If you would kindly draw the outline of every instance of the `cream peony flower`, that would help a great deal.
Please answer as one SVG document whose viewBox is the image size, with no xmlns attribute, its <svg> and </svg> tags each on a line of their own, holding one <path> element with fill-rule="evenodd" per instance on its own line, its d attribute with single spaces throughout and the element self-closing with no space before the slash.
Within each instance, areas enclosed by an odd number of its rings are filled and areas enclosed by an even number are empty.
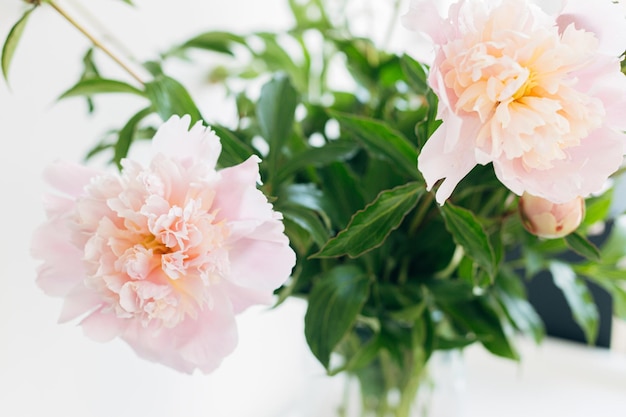
<svg viewBox="0 0 626 417">
<path fill-rule="evenodd" d="M 600 190 L 608 177 L 620 167 L 626 147 L 626 78 L 620 71 L 619 57 L 626 48 L 626 19 L 624 9 L 608 0 L 593 2 L 582 0 L 532 2 L 528 0 L 460 0 L 449 8 L 447 17 L 440 17 L 434 0 L 415 0 L 403 21 L 408 28 L 422 32 L 433 40 L 435 57 L 429 76 L 429 83 L 439 98 L 438 117 L 444 122 L 425 145 L 418 160 L 418 166 L 430 187 L 445 178 L 437 192 L 437 201 L 442 205 L 463 177 L 477 164 L 493 163 L 495 172 L 500 181 L 519 196 L 526 192 L 557 203 L 562 203 Z"/>
<path fill-rule="evenodd" d="M 47 294 L 66 298 L 60 322 L 83 316 L 81 323 L 87 335 L 101 342 L 120 336 L 141 356 L 185 372 L 191 372 L 196 368 L 208 373 L 216 368 L 224 356 L 232 352 L 237 342 L 235 315 L 253 304 L 271 302 L 273 291 L 287 280 L 295 263 L 295 256 L 284 233 L 281 217 L 257 188 L 259 159 L 254 156 L 237 166 L 216 171 L 215 166 L 221 150 L 220 140 L 214 132 L 198 123 L 189 130 L 190 117 L 172 118 L 160 127 L 152 142 L 152 160 L 147 168 L 132 160 L 124 160 L 121 175 L 110 174 L 67 163 L 59 163 L 46 170 L 47 180 L 61 193 L 48 196 L 46 202 L 48 220 L 35 234 L 32 254 L 44 262 L 39 271 L 37 282 Z"/>
</svg>

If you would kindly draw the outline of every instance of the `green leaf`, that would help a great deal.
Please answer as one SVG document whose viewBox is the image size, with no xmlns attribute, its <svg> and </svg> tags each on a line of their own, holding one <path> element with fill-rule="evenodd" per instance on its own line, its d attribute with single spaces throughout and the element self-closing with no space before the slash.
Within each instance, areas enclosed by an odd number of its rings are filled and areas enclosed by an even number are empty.
<svg viewBox="0 0 626 417">
<path fill-rule="evenodd" d="M 504 310 L 507 316 L 515 328 L 524 333 L 531 334 L 537 343 L 541 342 L 545 334 L 543 322 L 533 307 L 528 301 L 524 285 L 522 284 L 521 279 L 512 272 L 507 270 L 502 270 L 496 280 L 495 296 Z"/>
<path fill-rule="evenodd" d="M 601 255 L 599 249 L 592 243 L 579 233 L 575 232 L 564 237 L 565 241 L 569 247 L 571 249 L 580 255 L 586 258 L 595 262 L 599 262 L 601 259 Z"/>
<path fill-rule="evenodd" d="M 236 165 L 246 160 L 255 153 L 254 149 L 237 137 L 235 133 L 224 127 L 219 125 L 210 125 L 211 129 L 214 130 L 217 135 L 221 139 L 222 151 L 218 161 L 220 166 L 227 167 Z"/>
<path fill-rule="evenodd" d="M 337 230 L 345 228 L 356 211 L 364 207 L 366 202 L 361 191 L 361 184 L 349 168 L 347 164 L 335 162 L 320 170 L 320 174 L 323 180 L 324 188 L 324 193 L 332 198 L 328 198 L 328 206 L 326 211 L 329 216 L 337 226 Z"/>
<path fill-rule="evenodd" d="M 246 44 L 245 38 L 241 36 L 232 33 L 221 31 L 209 31 L 201 34 L 190 39 L 177 48 L 174 49 L 181 49 L 194 48 L 212 51 L 226 54 L 233 55 L 233 45 L 237 44 L 244 45 Z"/>
<path fill-rule="evenodd" d="M 611 294 L 613 303 L 613 313 L 622 320 L 626 320 L 626 289 L 621 287 L 626 280 L 626 270 L 617 268 L 614 266 L 609 266 L 593 264 L 589 265 L 578 265 L 574 266 L 576 272 L 588 278 L 602 287 Z"/>
<path fill-rule="evenodd" d="M 163 75 L 158 77 L 153 81 L 145 84 L 145 91 L 155 110 L 164 121 L 168 120 L 171 116 L 176 115 L 182 116 L 187 114 L 191 116 L 191 124 L 193 125 L 198 121 L 203 120 L 199 110 L 187 90 L 176 79 Z"/>
<path fill-rule="evenodd" d="M 118 140 L 114 148 L 114 161 L 121 170 L 121 160 L 126 157 L 130 148 L 132 142 L 135 137 L 138 127 L 138 125 L 144 118 L 153 113 L 152 108 L 145 108 L 134 115 L 119 132 Z"/>
<path fill-rule="evenodd" d="M 291 175 L 299 170 L 313 166 L 322 166 L 334 162 L 340 162 L 350 158 L 357 152 L 358 148 L 354 142 L 338 140 L 329 143 L 319 148 L 311 148 L 297 154 L 290 158 L 280 169 L 277 174 L 279 184 Z"/>
<path fill-rule="evenodd" d="M 549 267 L 555 285 L 561 290 L 572 312 L 574 319 L 583 331 L 587 340 L 590 344 L 594 343 L 598 335 L 599 319 L 599 315 L 597 307 L 590 292 L 584 281 L 577 276 L 571 266 L 565 263 L 557 261 L 551 261 Z"/>
<path fill-rule="evenodd" d="M 1 65 L 4 78 L 8 83 L 8 74 L 10 65 L 26 25 L 29 17 L 36 6 L 26 11 L 10 30 L 3 46 L 1 58 Z"/>
<path fill-rule="evenodd" d="M 599 222 L 603 222 L 610 217 L 610 212 L 614 193 L 614 189 L 610 189 L 599 196 L 587 198 L 585 202 L 585 215 L 583 221 L 583 226 L 591 226 Z"/>
<path fill-rule="evenodd" d="M 325 367 L 329 368 L 330 355 L 340 341 L 352 328 L 368 297 L 370 284 L 369 279 L 362 270 L 353 265 L 342 265 L 334 268 L 319 281 L 313 288 L 309 296 L 308 306 L 305 318 L 305 335 L 307 342 L 313 353 Z"/>
<path fill-rule="evenodd" d="M 321 251 L 313 256 L 317 257 L 335 257 L 346 255 L 355 258 L 383 244 L 389 234 L 399 226 L 408 212 L 414 208 L 425 191 L 424 184 L 413 182 L 380 193 L 376 199 L 362 210 L 358 211 L 353 217 L 347 227 L 334 238 L 328 241 Z"/>
<path fill-rule="evenodd" d="M 417 167 L 417 160 L 418 152 L 414 145 L 409 142 L 401 133 L 394 130 L 386 124 L 377 120 L 333 112 L 332 116 L 336 118 L 342 127 L 352 132 L 358 140 L 362 142 L 370 152 L 373 157 L 383 158 L 392 162 L 397 169 L 402 173 L 415 180 L 422 180 Z"/>
<path fill-rule="evenodd" d="M 622 216 L 617 218 L 616 218 L 611 227 L 611 231 L 609 237 L 602 247 L 601 251 L 602 261 L 603 263 L 612 264 L 619 262 L 626 254 L 626 216 Z"/>
<path fill-rule="evenodd" d="M 265 33 L 255 33 L 263 41 L 264 46 L 260 52 L 252 51 L 257 59 L 263 62 L 269 71 L 278 73 L 281 72 L 287 74 L 293 83 L 299 91 L 304 92 L 308 91 L 308 77 L 309 71 L 306 67 L 306 61 L 304 68 L 299 67 L 294 61 L 289 53 L 278 42 L 276 33 Z M 302 53 L 306 56 L 309 52 L 303 47 Z"/>
<path fill-rule="evenodd" d="M 328 230 L 324 225 L 319 216 L 313 211 L 304 207 L 291 204 L 284 205 L 281 205 L 279 209 L 285 218 L 293 222 L 306 231 L 316 244 L 320 247 L 328 240 L 330 234 Z"/>
<path fill-rule="evenodd" d="M 447 313 L 458 323 L 474 334 L 487 350 L 496 355 L 512 359 L 518 359 L 519 355 L 509 341 L 503 328 L 502 323 L 496 312 L 489 306 L 485 300 L 479 298 L 469 302 L 463 302 L 452 304 L 442 305 L 442 309 Z"/>
<path fill-rule="evenodd" d="M 331 370 L 327 373 L 331 376 L 337 375 L 342 372 L 353 372 L 364 368 L 374 360 L 383 346 L 383 344 L 380 337 L 376 336 L 364 343 L 360 342 L 360 344 L 358 348 L 347 357 L 347 362 L 342 366 L 336 369 Z"/>
<path fill-rule="evenodd" d="M 444 218 L 447 230 L 452 234 L 454 240 L 458 245 L 462 246 L 466 254 L 471 258 L 480 266 L 484 268 L 489 275 L 493 278 L 495 274 L 496 267 L 495 262 L 495 255 L 489 237 L 482 226 L 472 212 L 463 208 L 454 206 L 448 202 L 441 207 L 441 212 Z"/>
<path fill-rule="evenodd" d="M 270 164 L 270 172 L 276 172 L 278 156 L 283 152 L 283 148 L 292 131 L 297 103 L 298 101 L 298 95 L 287 76 L 283 74 L 279 74 L 261 88 L 261 94 L 256 107 L 256 112 L 262 136 L 268 141 L 270 148 L 268 157 Z"/>
<path fill-rule="evenodd" d="M 284 188 L 284 190 L 280 195 L 279 199 L 294 204 L 319 212 L 323 212 L 326 211 L 326 202 L 324 193 L 313 184 L 290 184 Z"/>
<path fill-rule="evenodd" d="M 144 92 L 131 85 L 121 81 L 101 78 L 88 78 L 90 79 L 81 80 L 61 95 L 59 99 L 78 96 L 90 96 L 95 94 L 108 93 L 127 93 L 146 97 L 145 96 Z"/>
<path fill-rule="evenodd" d="M 424 94 L 429 90 L 427 79 L 428 76 L 423 66 L 405 53 L 401 58 L 401 67 L 407 82 L 414 91 L 419 94 Z"/>
</svg>

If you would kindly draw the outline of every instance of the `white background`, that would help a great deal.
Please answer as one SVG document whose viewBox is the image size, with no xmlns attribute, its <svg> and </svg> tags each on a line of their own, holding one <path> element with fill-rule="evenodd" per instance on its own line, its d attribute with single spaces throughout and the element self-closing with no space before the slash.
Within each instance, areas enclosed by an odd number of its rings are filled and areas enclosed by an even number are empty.
<svg viewBox="0 0 626 417">
<path fill-rule="evenodd" d="M 45 296 L 35 285 L 36 262 L 30 258 L 29 247 L 33 229 L 44 220 L 40 197 L 45 189 L 41 176 L 42 167 L 58 158 L 78 161 L 109 127 L 118 127 L 143 103 L 122 97 L 98 100 L 100 111 L 93 117 L 87 117 L 84 102 L 77 98 L 56 103 L 57 96 L 79 78 L 79 59 L 89 43 L 49 7 L 43 7 L 32 16 L 14 60 L 10 77 L 11 90 L 0 81 L 0 214 L 2 229 L 0 244 L 0 417 L 68 416 L 73 417 L 180 416 L 271 417 L 325 416 L 330 414 L 310 408 L 314 403 L 332 408 L 330 397 L 341 395 L 341 381 L 335 380 L 331 389 L 305 346 L 302 326 L 303 304 L 292 302 L 274 311 L 258 309 L 241 316 L 240 346 L 215 374 L 188 376 L 139 359 L 122 342 L 99 344 L 84 337 L 75 324 L 55 324 L 62 302 Z M 470 348 L 463 362 L 445 370 L 464 375 L 459 379 L 449 377 L 441 382 L 444 399 L 434 407 L 437 417 L 458 416 L 623 416 L 626 412 L 626 362 L 623 355 L 550 340 L 541 348 L 523 342 L 525 357 L 522 366 L 490 357 L 479 347 Z M 225 29 L 240 31 L 286 27 L 290 24 L 284 0 L 175 0 L 137 0 L 136 10 L 114 0 L 81 1 L 140 61 L 203 30 Z M 204 113 L 217 119 L 226 118 L 230 108 L 220 91 L 191 88 Z M 0 0 L 0 38 L 4 38 L 25 7 L 17 0 Z M 126 77 L 104 58 L 99 59 L 109 76 Z M 181 77 L 202 75 L 190 67 L 173 68 Z M 411 36 L 398 28 L 400 50 Z M 370 0 L 381 7 L 392 0 Z M 310 400 L 319 392 L 321 401 Z"/>
</svg>

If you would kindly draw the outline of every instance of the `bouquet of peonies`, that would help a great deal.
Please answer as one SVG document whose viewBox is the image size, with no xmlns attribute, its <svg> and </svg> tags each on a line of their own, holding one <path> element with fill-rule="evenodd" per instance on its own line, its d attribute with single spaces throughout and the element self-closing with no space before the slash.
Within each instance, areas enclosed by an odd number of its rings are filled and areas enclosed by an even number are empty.
<svg viewBox="0 0 626 417">
<path fill-rule="evenodd" d="M 524 281 L 548 269 L 590 344 L 598 337 L 598 311 L 586 284 L 593 281 L 613 295 L 615 316 L 626 320 L 626 201 L 613 191 L 621 181 L 626 143 L 626 79 L 623 60 L 626 47 L 626 2 L 606 0 L 477 0 L 396 2 L 394 11 L 416 42 L 400 54 L 370 38 L 355 35 L 346 14 L 349 1 L 287 0 L 295 25 L 284 33 L 205 32 L 171 47 L 137 69 L 95 37 L 56 0 L 34 0 L 4 41 L 1 64 L 6 79 L 14 52 L 31 15 L 40 8 L 53 7 L 95 44 L 84 56 L 84 74 L 61 98 L 84 96 L 94 112 L 93 96 L 110 93 L 139 95 L 146 104 L 87 155 L 106 155 L 118 172 L 59 161 L 44 172 L 53 190 L 44 200 L 48 219 L 33 238 L 33 255 L 42 261 L 37 282 L 46 293 L 64 298 L 61 321 L 79 320 L 87 336 L 99 341 L 122 338 L 142 357 L 185 372 L 212 372 L 237 344 L 236 315 L 254 304 L 278 305 L 288 297 L 306 298 L 305 335 L 311 351 L 331 375 L 346 371 L 359 379 L 365 411 L 377 416 L 409 416 L 428 361 L 434 351 L 458 349 L 478 342 L 495 355 L 517 360 L 515 334 L 529 334 L 539 342 L 544 332 L 541 320 L 527 300 Z M 183 59 L 192 66 L 199 50 L 221 59 L 208 69 L 210 81 L 227 90 L 237 122 L 226 126 L 201 113 L 184 81 L 167 74 L 165 63 Z M 92 56 L 105 53 L 128 72 L 128 79 L 112 79 L 101 73 Z M 151 138 L 147 164 L 127 157 L 134 142 Z M 598 246 L 588 237 L 608 229 L 608 237 Z M 568 250 L 580 255 L 575 262 L 562 260 Z M 389 392 L 400 393 L 398 401 L 390 401 Z"/>
</svg>

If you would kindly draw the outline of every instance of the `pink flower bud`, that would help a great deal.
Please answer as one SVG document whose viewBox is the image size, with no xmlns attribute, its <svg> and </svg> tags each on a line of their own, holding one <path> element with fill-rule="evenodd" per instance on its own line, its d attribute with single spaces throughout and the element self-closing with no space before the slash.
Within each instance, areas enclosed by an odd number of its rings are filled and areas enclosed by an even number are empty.
<svg viewBox="0 0 626 417">
<path fill-rule="evenodd" d="M 580 224 L 584 218 L 585 206 L 584 199 L 580 196 L 568 202 L 560 204 L 554 203 L 543 198 L 524 193 L 519 202 L 519 209 L 523 225 L 529 232 L 537 236 L 550 239 L 563 237 L 573 232 Z"/>
</svg>

